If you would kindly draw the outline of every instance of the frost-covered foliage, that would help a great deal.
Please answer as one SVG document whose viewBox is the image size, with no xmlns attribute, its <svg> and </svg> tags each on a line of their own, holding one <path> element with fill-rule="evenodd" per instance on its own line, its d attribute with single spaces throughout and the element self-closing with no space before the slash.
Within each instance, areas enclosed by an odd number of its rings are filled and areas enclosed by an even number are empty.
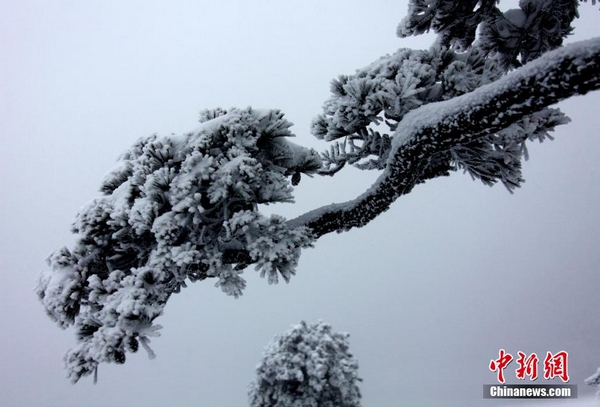
<svg viewBox="0 0 600 407">
<path fill-rule="evenodd" d="M 265 350 L 261 361 L 257 367 L 257 379 L 250 385 L 249 392 L 250 407 L 359 407 L 361 395 L 358 386 L 358 364 L 349 351 L 348 334 L 332 332 L 331 326 L 322 322 L 312 325 L 302 322 L 277 337 Z"/>
<path fill-rule="evenodd" d="M 393 134 L 399 123 L 408 112 L 426 104 L 453 99 L 499 79 L 513 68 L 540 56 L 545 52 L 561 45 L 563 38 L 573 30 L 570 24 L 577 14 L 577 0 L 520 1 L 520 8 L 503 13 L 496 7 L 497 1 L 411 0 L 408 15 L 397 28 L 400 36 L 417 35 L 432 29 L 438 33 L 438 42 L 427 51 L 402 49 L 377 61 L 349 76 L 341 76 L 331 83 L 332 97 L 324 104 L 324 113 L 313 121 L 313 133 L 317 138 L 336 142 L 323 155 L 325 168 L 321 173 L 332 175 L 349 163 L 361 169 L 384 169 L 387 165 Z M 453 170 L 462 169 L 488 186 L 500 181 L 511 191 L 522 183 L 521 158 L 527 158 L 525 142 L 529 140 L 544 140 L 557 125 L 567 123 L 568 119 L 558 109 L 545 109 L 529 115 L 505 129 L 494 134 L 428 157 L 421 175 L 421 182 L 434 177 L 446 175 Z M 476 36 L 476 27 L 481 27 L 480 36 Z M 490 114 L 503 115 L 499 110 Z"/>
<path fill-rule="evenodd" d="M 571 23 L 577 15 L 578 0 L 519 0 L 519 7 L 502 12 L 497 6 L 498 0 L 410 0 L 408 16 L 404 18 L 398 27 L 397 34 L 401 37 L 420 34 L 432 30 L 439 34 L 438 42 L 440 46 L 453 48 L 460 52 L 465 51 L 475 46 L 491 54 L 501 62 L 503 66 L 517 66 L 538 57 L 547 51 L 561 45 L 564 37 L 572 31 Z M 477 27 L 481 28 L 481 35 L 477 39 Z"/>
<path fill-rule="evenodd" d="M 328 141 L 343 139 L 343 143 L 335 143 L 330 152 L 324 153 L 325 163 L 329 168 L 327 172 L 332 175 L 346 164 L 353 164 L 362 169 L 381 169 L 385 167 L 391 145 L 391 133 L 396 130 L 397 125 L 408 112 L 425 104 L 448 99 L 468 92 L 499 77 L 501 72 L 493 61 L 486 60 L 481 53 L 476 51 L 465 54 L 458 54 L 447 49 L 435 48 L 429 51 L 402 49 L 391 55 L 385 56 L 350 76 L 341 76 L 331 83 L 332 97 L 324 104 L 324 113 L 313 121 L 313 134 L 318 138 Z"/>
<path fill-rule="evenodd" d="M 401 37 L 435 30 L 438 39 L 429 50 L 400 50 L 332 83 L 332 95 L 311 127 L 315 136 L 334 144 L 321 160 L 317 153 L 288 141 L 290 125 L 279 111 L 221 109 L 202 111 L 198 130 L 179 136 L 150 136 L 139 141 L 122 156 L 117 167 L 102 183 L 102 196 L 81 209 L 72 229 L 79 236 L 74 249 L 62 248 L 49 257 L 50 270 L 41 274 L 36 291 L 51 318 L 64 328 L 74 326 L 79 343 L 65 357 L 70 378 L 74 381 L 95 371 L 100 362 L 124 363 L 126 352 L 135 352 L 141 344 L 152 356 L 148 343 L 161 326 L 154 324 L 172 293 L 178 292 L 187 283 L 212 278 L 225 293 L 238 297 L 244 288 L 243 270 L 252 263 L 271 284 L 281 278 L 288 282 L 295 270 L 301 250 L 323 235 L 363 226 L 388 209 L 398 197 L 411 192 L 415 185 L 460 169 L 488 185 L 501 181 L 511 192 L 522 183 L 521 162 L 527 155 L 526 141 L 543 141 L 556 126 L 569 121 L 560 111 L 549 106 L 572 96 L 600 89 L 600 38 L 560 47 L 577 13 L 577 0 L 520 0 L 519 8 L 501 12 L 495 0 L 410 0 L 409 13 L 397 30 Z M 292 201 L 292 186 L 300 181 L 301 174 L 333 175 L 347 164 L 382 171 L 376 182 L 354 200 L 318 208 L 289 221 L 277 216 L 265 217 L 258 212 L 257 204 Z M 253 397 L 267 397 L 260 378 Z"/>
<path fill-rule="evenodd" d="M 599 400 L 600 398 L 600 368 L 598 368 L 596 372 L 591 376 L 584 380 L 587 385 L 596 386 L 597 389 L 596 396 Z"/>
<path fill-rule="evenodd" d="M 151 136 L 140 140 L 120 158 L 117 168 L 106 177 L 101 188 L 103 195 L 81 208 L 72 230 L 80 237 L 74 249 L 61 248 L 48 259 L 51 269 L 40 275 L 37 292 L 50 317 L 62 327 L 74 325 L 79 345 L 68 352 L 65 358 L 70 378 L 74 381 L 94 371 L 100 362 L 124 363 L 126 352 L 136 352 L 140 344 L 152 354 L 148 346 L 149 337 L 157 335 L 160 325 L 154 324 L 172 293 L 177 292 L 189 281 L 193 282 L 211 277 L 217 280 L 216 285 L 229 295 L 240 296 L 246 283 L 240 275 L 248 264 L 254 263 L 263 276 L 267 275 L 269 283 L 276 283 L 280 275 L 287 282 L 294 273 L 301 249 L 311 245 L 312 237 L 308 228 L 290 229 L 280 216 L 265 217 L 257 211 L 257 204 L 292 201 L 292 189 L 288 177 L 301 173 L 312 174 L 322 165 L 316 152 L 288 142 L 290 124 L 279 111 L 237 110 L 216 110 L 202 112 L 201 125 L 196 131 L 180 136 Z"/>
</svg>

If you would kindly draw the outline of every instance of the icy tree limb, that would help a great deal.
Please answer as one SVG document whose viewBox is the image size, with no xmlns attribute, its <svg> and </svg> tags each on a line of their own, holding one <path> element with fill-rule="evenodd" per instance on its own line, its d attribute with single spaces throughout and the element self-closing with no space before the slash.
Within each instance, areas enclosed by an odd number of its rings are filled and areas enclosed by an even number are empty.
<svg viewBox="0 0 600 407">
<path fill-rule="evenodd" d="M 571 44 L 548 53 L 493 83 L 481 87 L 470 93 L 447 101 L 429 104 L 416 109 L 407 114 L 399 124 L 392 141 L 392 150 L 385 169 L 373 185 L 364 193 L 352 201 L 329 205 L 316 209 L 288 222 L 289 227 L 308 226 L 316 238 L 328 233 L 346 231 L 352 228 L 364 226 L 386 210 L 398 197 L 410 193 L 414 186 L 423 180 L 422 173 L 428 158 L 434 154 L 497 132 L 525 116 L 573 96 L 580 95 L 600 88 L 600 36 L 589 40 Z"/>
</svg>

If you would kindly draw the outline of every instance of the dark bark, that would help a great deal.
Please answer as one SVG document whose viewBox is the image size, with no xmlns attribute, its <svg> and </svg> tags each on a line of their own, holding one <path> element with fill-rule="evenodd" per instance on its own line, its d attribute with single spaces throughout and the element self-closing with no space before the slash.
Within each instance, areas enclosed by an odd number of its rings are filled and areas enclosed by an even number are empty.
<svg viewBox="0 0 600 407">
<path fill-rule="evenodd" d="M 332 232 L 340 232 L 365 225 L 387 210 L 398 197 L 410 193 L 414 186 L 423 180 L 425 163 L 432 155 L 486 136 L 499 131 L 527 115 L 573 96 L 580 95 L 600 88 L 600 37 L 587 41 L 571 44 L 548 53 L 495 82 L 452 100 L 425 105 L 407 114 L 400 123 L 394 136 L 393 146 L 386 168 L 374 184 L 364 193 L 355 199 L 346 203 L 329 205 L 312 211 L 287 222 L 290 227 L 307 226 L 312 230 L 316 238 Z"/>
</svg>

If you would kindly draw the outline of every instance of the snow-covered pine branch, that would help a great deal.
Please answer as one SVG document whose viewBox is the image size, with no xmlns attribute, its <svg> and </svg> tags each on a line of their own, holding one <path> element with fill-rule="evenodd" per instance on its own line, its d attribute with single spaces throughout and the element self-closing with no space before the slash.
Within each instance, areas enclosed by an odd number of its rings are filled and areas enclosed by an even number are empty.
<svg viewBox="0 0 600 407">
<path fill-rule="evenodd" d="M 521 8 L 500 13 L 495 0 L 411 0 L 409 14 L 398 30 L 403 37 L 432 29 L 438 33 L 438 42 L 428 51 L 401 50 L 379 60 L 352 76 L 342 77 L 332 84 L 333 95 L 313 125 L 315 136 L 336 143 L 322 161 L 317 153 L 288 141 L 290 124 L 278 110 L 218 109 L 201 112 L 199 129 L 180 136 L 151 136 L 140 140 L 120 158 L 117 168 L 102 182 L 102 196 L 81 209 L 72 228 L 79 236 L 74 249 L 60 248 L 48 258 L 50 269 L 40 275 L 36 291 L 49 316 L 63 328 L 74 326 L 79 344 L 64 357 L 72 382 L 96 371 L 100 362 L 124 363 L 127 352 L 136 352 L 140 344 L 153 356 L 148 344 L 161 326 L 155 324 L 171 295 L 190 282 L 213 278 L 225 293 L 238 297 L 246 284 L 240 272 L 253 263 L 270 282 L 288 281 L 295 271 L 301 248 L 308 247 L 322 235 L 366 225 L 417 184 L 461 169 L 489 185 L 500 181 L 511 191 L 522 183 L 521 160 L 528 157 L 525 142 L 549 137 L 548 131 L 569 120 L 551 104 L 600 88 L 600 38 L 558 48 L 577 13 L 577 0 L 521 0 Z M 292 189 L 302 174 L 334 174 L 346 164 L 383 171 L 375 183 L 353 201 L 321 207 L 287 222 L 280 216 L 264 217 L 256 205 L 292 201 Z M 476 27 L 482 27 L 480 38 L 475 38 Z"/>
<path fill-rule="evenodd" d="M 388 209 L 391 203 L 401 196 L 410 193 L 413 187 L 432 175 L 423 172 L 427 170 L 428 159 L 436 154 L 509 128 L 527 115 L 533 115 L 547 107 L 570 97 L 583 94 L 600 88 L 600 37 L 592 39 L 571 44 L 547 53 L 493 83 L 478 88 L 472 92 L 449 100 L 422 106 L 407 113 L 399 124 L 393 137 L 391 150 L 385 169 L 373 185 L 364 193 L 352 201 L 330 205 L 314 210 L 288 222 L 289 227 L 308 226 L 316 238 L 331 232 L 339 232 L 363 226 Z"/>
<path fill-rule="evenodd" d="M 186 281 L 194 282 L 211 277 L 217 279 L 216 285 L 229 295 L 239 296 L 246 285 L 240 273 L 251 262 L 271 284 L 281 277 L 287 282 L 295 271 L 301 248 L 311 246 L 312 238 L 307 227 L 290 229 L 280 216 L 265 217 L 257 211 L 257 204 L 293 201 L 289 178 L 300 173 L 311 174 L 321 167 L 317 153 L 288 141 L 290 123 L 277 111 L 248 109 L 204 111 L 201 115 L 201 126 L 194 131 L 181 136 L 151 136 L 140 140 L 122 156 L 116 168 L 105 179 L 101 188 L 103 195 L 81 209 L 73 226 L 79 238 L 74 249 L 61 248 L 48 258 L 50 269 L 40 275 L 37 292 L 49 316 L 62 327 L 74 326 L 79 344 L 65 356 L 68 374 L 73 382 L 95 371 L 100 362 L 124 363 L 126 352 L 137 352 L 140 343 L 153 356 L 148 346 L 149 337 L 157 336 L 160 325 L 154 324 L 172 294 L 186 286 Z"/>
<path fill-rule="evenodd" d="M 598 368 L 596 372 L 591 376 L 585 379 L 585 383 L 588 385 L 592 386 L 596 386 L 597 390 L 596 395 L 596 397 L 600 398 L 600 368 Z"/>
</svg>

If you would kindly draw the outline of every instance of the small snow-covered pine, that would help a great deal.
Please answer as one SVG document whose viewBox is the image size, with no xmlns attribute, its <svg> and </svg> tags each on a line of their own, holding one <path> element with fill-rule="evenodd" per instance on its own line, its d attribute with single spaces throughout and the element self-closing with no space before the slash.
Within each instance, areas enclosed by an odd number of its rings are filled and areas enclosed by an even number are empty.
<svg viewBox="0 0 600 407">
<path fill-rule="evenodd" d="M 274 339 L 265 350 L 262 359 L 256 368 L 256 380 L 249 385 L 249 403 L 251 407 L 360 407 L 361 394 L 357 383 L 362 380 L 358 377 L 358 363 L 349 351 L 348 334 L 332 332 L 331 326 L 322 322 L 312 325 L 302 321 Z"/>
</svg>

